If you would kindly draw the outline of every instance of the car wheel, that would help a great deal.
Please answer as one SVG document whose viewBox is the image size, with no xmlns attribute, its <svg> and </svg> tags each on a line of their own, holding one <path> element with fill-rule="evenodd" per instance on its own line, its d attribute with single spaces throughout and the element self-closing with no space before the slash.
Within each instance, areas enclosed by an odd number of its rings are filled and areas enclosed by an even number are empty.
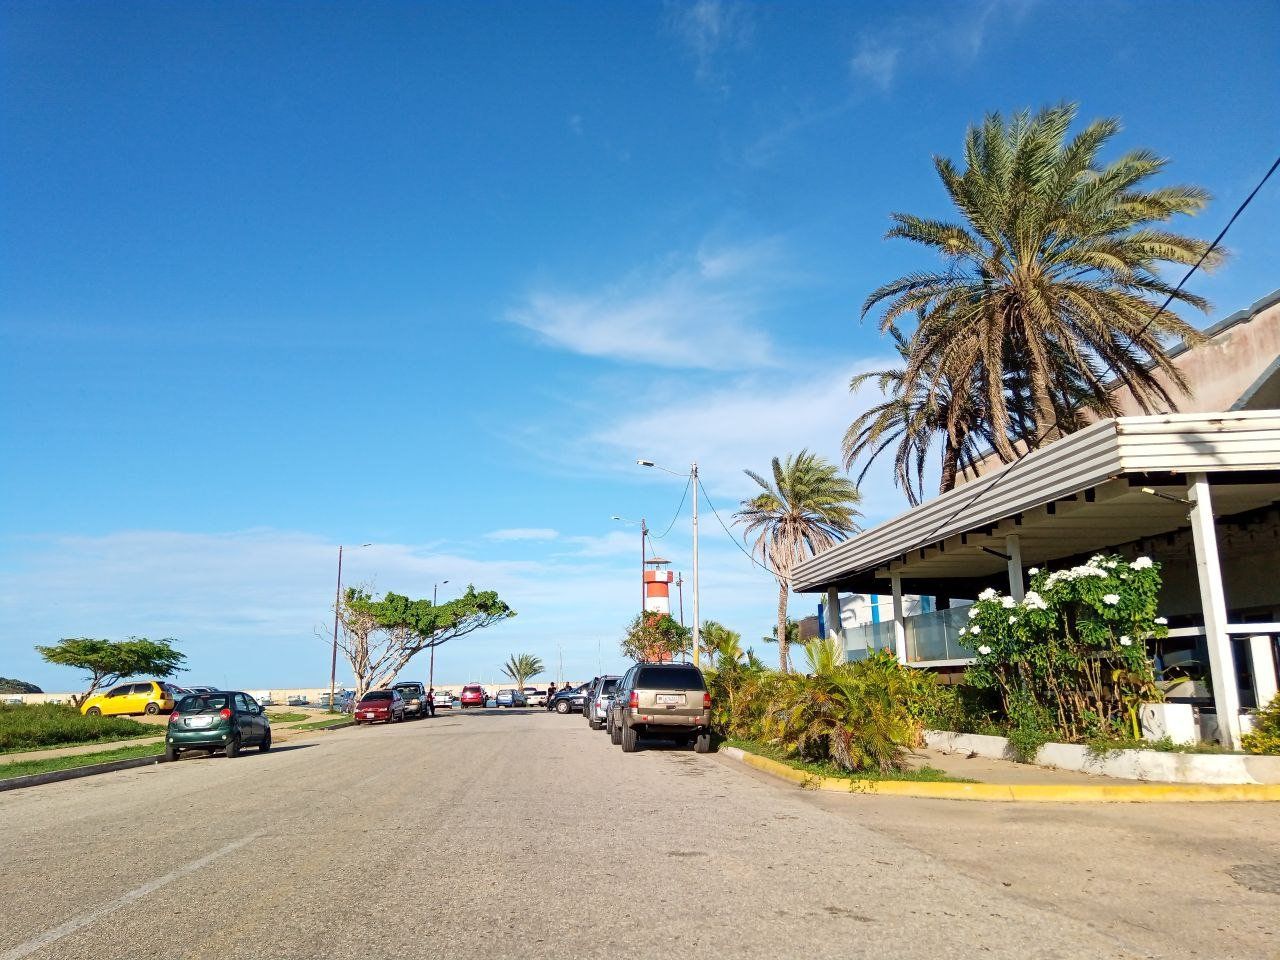
<svg viewBox="0 0 1280 960">
<path fill-rule="evenodd" d="M 166 746 L 164 754 L 164 762 L 175 762 L 179 757 L 179 751 L 175 746 Z"/>
<path fill-rule="evenodd" d="M 694 740 L 694 748 L 697 753 L 705 754 L 711 752 L 711 735 L 710 731 L 701 731 Z"/>
<path fill-rule="evenodd" d="M 95 706 L 89 708 L 86 712 L 86 716 L 97 717 L 102 715 L 100 708 Z"/>
<path fill-rule="evenodd" d="M 623 726 L 621 732 L 621 746 L 623 752 L 636 752 L 638 747 L 638 736 L 636 731 L 633 727 Z"/>
<path fill-rule="evenodd" d="M 159 703 L 151 702 L 145 706 L 145 713 L 149 715 L 155 715 L 159 713 Z"/>
<path fill-rule="evenodd" d="M 620 745 L 622 741 L 621 738 L 621 731 L 619 727 L 616 723 L 611 723 L 609 727 L 609 732 L 611 743 L 614 745 Z"/>
<path fill-rule="evenodd" d="M 239 737 L 233 737 L 227 741 L 224 749 L 224 753 L 227 758 L 235 758 L 240 754 L 241 744 Z"/>
<path fill-rule="evenodd" d="M 264 739 L 259 745 L 259 751 L 264 753 L 270 750 L 272 746 L 272 735 L 270 730 L 268 730 Z"/>
<path fill-rule="evenodd" d="M 570 705 L 568 701 L 561 701 L 557 703 L 555 708 L 557 713 L 564 715 L 570 712 Z"/>
</svg>

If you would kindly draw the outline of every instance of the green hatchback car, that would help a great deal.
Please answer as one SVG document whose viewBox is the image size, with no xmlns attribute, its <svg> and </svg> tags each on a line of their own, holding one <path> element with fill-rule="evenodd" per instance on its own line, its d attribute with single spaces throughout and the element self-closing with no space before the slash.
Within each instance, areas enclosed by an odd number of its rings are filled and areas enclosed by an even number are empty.
<svg viewBox="0 0 1280 960">
<path fill-rule="evenodd" d="M 245 692 L 219 691 L 211 693 L 187 696 L 180 700 L 169 717 L 165 747 L 165 761 L 175 761 L 183 750 L 201 749 L 210 753 L 221 749 L 229 759 L 238 755 L 243 747 L 256 746 L 263 753 L 271 748 L 272 738 L 270 723 L 262 706 Z"/>
</svg>

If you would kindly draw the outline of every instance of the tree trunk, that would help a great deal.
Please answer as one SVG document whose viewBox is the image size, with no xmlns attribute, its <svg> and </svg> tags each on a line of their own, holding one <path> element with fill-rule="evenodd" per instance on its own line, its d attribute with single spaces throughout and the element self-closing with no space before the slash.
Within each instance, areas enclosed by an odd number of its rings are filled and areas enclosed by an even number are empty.
<svg viewBox="0 0 1280 960">
<path fill-rule="evenodd" d="M 957 447 L 949 436 L 944 447 L 939 493 L 945 493 L 955 488 L 957 476 Z"/>
<path fill-rule="evenodd" d="M 788 673 L 790 669 L 789 658 L 789 640 L 787 628 L 787 614 L 789 587 L 788 582 L 779 579 L 778 628 L 778 637 L 781 672 Z"/>
</svg>

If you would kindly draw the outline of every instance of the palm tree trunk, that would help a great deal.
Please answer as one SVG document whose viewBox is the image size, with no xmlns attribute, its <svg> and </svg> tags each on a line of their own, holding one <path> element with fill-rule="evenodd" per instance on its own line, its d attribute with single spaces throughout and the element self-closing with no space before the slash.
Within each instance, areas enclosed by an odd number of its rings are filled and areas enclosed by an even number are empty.
<svg viewBox="0 0 1280 960">
<path fill-rule="evenodd" d="M 787 582 L 779 579 L 778 627 L 778 636 L 780 663 L 780 670 L 784 673 L 789 673 L 789 639 L 787 629 L 788 622 L 787 617 L 789 586 Z"/>
<path fill-rule="evenodd" d="M 944 448 L 939 493 L 945 493 L 954 488 L 956 484 L 957 474 L 957 446 L 948 436 Z"/>
</svg>

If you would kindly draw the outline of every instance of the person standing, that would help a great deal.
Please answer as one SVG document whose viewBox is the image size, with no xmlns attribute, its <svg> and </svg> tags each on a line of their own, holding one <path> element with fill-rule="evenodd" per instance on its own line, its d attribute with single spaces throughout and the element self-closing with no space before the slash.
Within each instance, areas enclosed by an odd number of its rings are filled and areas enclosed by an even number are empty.
<svg viewBox="0 0 1280 960">
<path fill-rule="evenodd" d="M 548 687 L 546 703 L 545 708 L 549 711 L 552 709 L 553 703 L 557 689 L 555 682 L 551 682 Z"/>
<path fill-rule="evenodd" d="M 434 688 L 429 688 L 427 694 L 427 702 L 428 714 L 431 718 L 435 716 L 435 707 Z"/>
</svg>

